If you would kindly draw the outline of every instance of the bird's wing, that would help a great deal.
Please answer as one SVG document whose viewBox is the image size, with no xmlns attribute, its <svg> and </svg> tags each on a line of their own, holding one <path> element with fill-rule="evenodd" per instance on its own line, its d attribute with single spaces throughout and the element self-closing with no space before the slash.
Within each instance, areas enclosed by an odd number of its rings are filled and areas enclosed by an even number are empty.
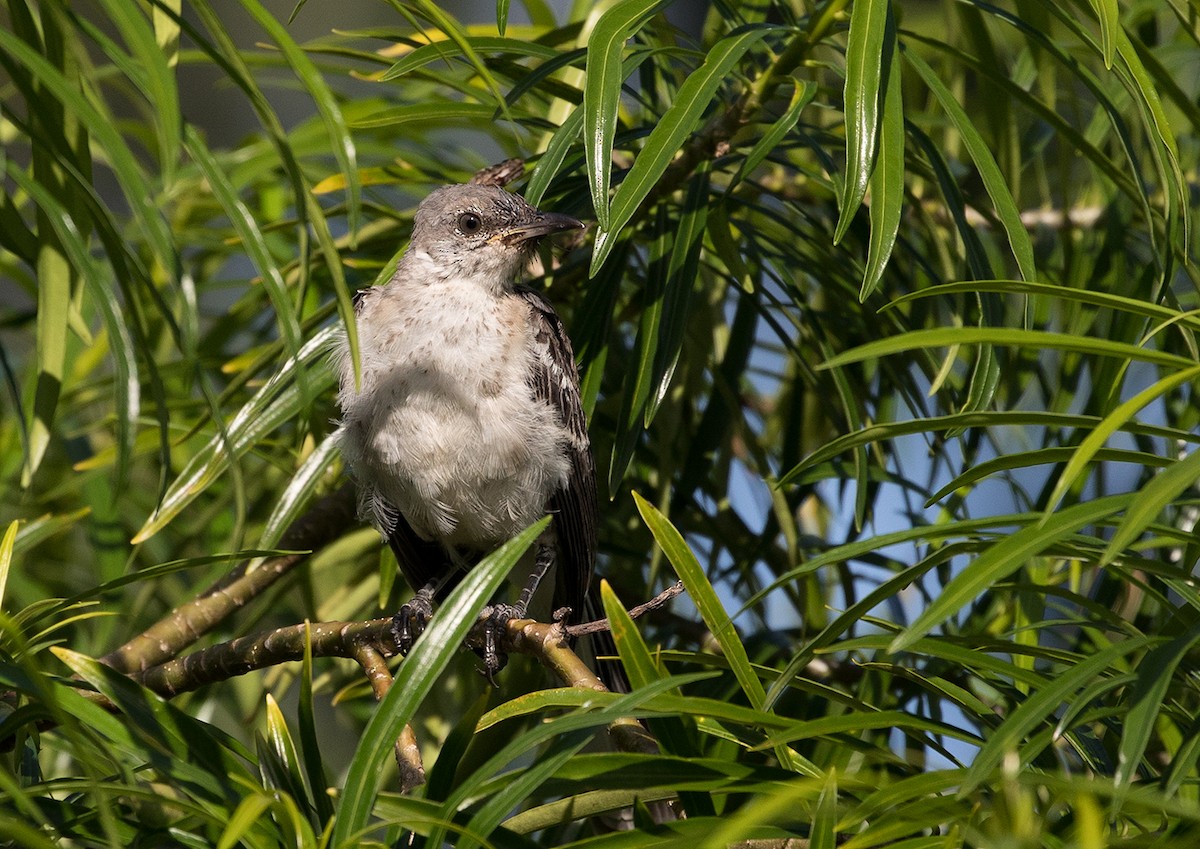
<svg viewBox="0 0 1200 849">
<path fill-rule="evenodd" d="M 568 450 L 570 469 L 566 485 L 552 496 L 548 509 L 553 516 L 553 525 L 558 543 L 559 562 L 556 571 L 554 607 L 569 606 L 572 610 L 571 621 L 579 621 L 584 614 L 584 601 L 591 578 L 596 554 L 597 515 L 595 470 L 580 393 L 579 378 L 572 348 L 563 324 L 549 303 L 539 293 L 521 288 L 516 292 L 527 303 L 534 334 L 536 352 L 528 381 L 535 398 L 548 404 L 557 411 L 569 435 Z"/>
<path fill-rule="evenodd" d="M 431 583 L 439 581 L 449 573 L 457 571 L 446 548 L 437 542 L 423 539 L 416 533 L 400 511 L 388 502 L 376 491 L 360 492 L 360 515 L 368 516 L 385 536 L 396 557 L 401 573 L 414 592 Z M 438 598 L 443 598 L 458 582 L 451 578 L 439 589 Z"/>
</svg>

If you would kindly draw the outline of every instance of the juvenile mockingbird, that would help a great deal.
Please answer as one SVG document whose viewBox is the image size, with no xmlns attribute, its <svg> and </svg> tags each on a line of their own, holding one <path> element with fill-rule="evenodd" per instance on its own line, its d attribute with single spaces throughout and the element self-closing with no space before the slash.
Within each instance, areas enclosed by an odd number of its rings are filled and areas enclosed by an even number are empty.
<svg viewBox="0 0 1200 849">
<path fill-rule="evenodd" d="M 341 424 L 339 446 L 360 490 L 360 509 L 387 539 L 417 596 L 397 613 L 393 627 L 401 651 L 407 653 L 432 614 L 432 605 L 485 553 L 548 513 L 553 516 L 550 532 L 537 542 L 534 575 L 515 606 L 495 605 L 485 636 L 484 663 L 489 679 L 504 663 L 497 650 L 498 631 L 509 618 L 522 617 L 538 581 L 557 558 L 554 608 L 570 607 L 574 621 L 581 617 L 595 557 L 596 535 L 595 474 L 572 349 L 561 322 L 545 298 L 518 284 L 542 236 L 585 226 L 567 215 L 540 212 L 519 197 L 495 186 L 457 185 L 437 189 L 417 207 L 410 245 L 387 286 L 368 288 L 355 299 L 362 383 L 356 387 L 352 361 L 344 341 L 339 351 Z"/>
</svg>

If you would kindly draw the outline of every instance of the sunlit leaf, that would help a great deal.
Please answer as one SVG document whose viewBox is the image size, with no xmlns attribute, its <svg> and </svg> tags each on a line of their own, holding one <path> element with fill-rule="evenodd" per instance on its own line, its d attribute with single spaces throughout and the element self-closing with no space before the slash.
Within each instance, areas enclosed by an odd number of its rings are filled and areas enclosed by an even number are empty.
<svg viewBox="0 0 1200 849">
<path fill-rule="evenodd" d="M 841 240 L 863 200 L 875 163 L 880 137 L 880 116 L 884 102 L 893 85 L 890 78 L 896 76 L 895 85 L 898 90 L 900 68 L 892 61 L 896 53 L 894 27 L 890 0 L 869 0 L 852 4 L 846 52 L 846 76 L 844 88 L 844 122 L 846 141 L 846 166 L 839 202 L 839 218 L 834 234 L 834 243 Z"/>
</svg>

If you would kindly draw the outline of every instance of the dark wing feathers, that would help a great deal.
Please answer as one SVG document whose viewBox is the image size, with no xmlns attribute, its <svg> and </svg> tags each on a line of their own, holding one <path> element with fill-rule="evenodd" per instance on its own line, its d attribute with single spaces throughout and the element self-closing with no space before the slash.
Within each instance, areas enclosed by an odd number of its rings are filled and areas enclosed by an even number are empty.
<svg viewBox="0 0 1200 849">
<path fill-rule="evenodd" d="M 569 621 L 579 622 L 584 614 L 584 601 L 592 575 L 596 555 L 597 513 L 595 470 L 580 393 L 578 373 L 571 344 L 561 321 L 549 303 L 539 293 L 519 287 L 517 294 L 528 304 L 537 350 L 528 380 L 535 398 L 548 403 L 558 411 L 569 434 L 568 452 L 571 466 L 566 486 L 555 494 L 547 508 L 552 515 L 558 548 L 554 601 L 555 608 L 567 606 L 573 610 Z"/>
</svg>

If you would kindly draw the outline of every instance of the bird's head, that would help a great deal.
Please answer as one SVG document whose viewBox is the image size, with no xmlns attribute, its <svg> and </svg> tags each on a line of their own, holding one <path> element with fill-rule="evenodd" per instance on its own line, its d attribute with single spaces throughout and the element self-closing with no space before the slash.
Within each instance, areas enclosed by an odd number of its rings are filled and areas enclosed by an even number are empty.
<svg viewBox="0 0 1200 849">
<path fill-rule="evenodd" d="M 541 212 L 521 198 L 498 187 L 477 185 L 453 185 L 437 189 L 421 202 L 415 214 L 410 253 L 426 255 L 433 264 L 445 273 L 468 278 L 495 281 L 497 285 L 509 286 L 526 267 L 540 238 L 555 232 L 582 229 L 585 225 L 580 221 L 567 215 Z"/>
</svg>

